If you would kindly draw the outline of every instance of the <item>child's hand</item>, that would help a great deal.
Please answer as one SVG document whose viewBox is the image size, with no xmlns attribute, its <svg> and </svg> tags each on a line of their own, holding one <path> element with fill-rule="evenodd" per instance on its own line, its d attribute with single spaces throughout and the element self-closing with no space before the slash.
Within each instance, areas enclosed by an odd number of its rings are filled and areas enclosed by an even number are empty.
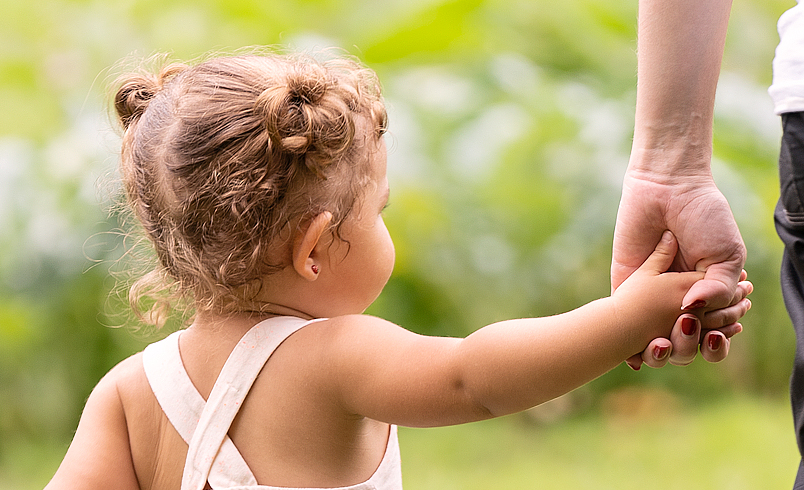
<svg viewBox="0 0 804 490">
<path fill-rule="evenodd" d="M 727 358 L 730 346 L 730 338 L 743 330 L 739 321 L 751 307 L 751 302 L 747 297 L 753 290 L 753 284 L 747 280 L 747 273 L 743 271 L 729 306 L 718 309 L 701 309 L 679 316 L 669 338 L 655 338 L 640 355 L 626 361 L 633 369 L 638 370 L 641 364 L 640 360 L 650 367 L 660 368 L 669 363 L 681 366 L 691 364 L 698 354 L 699 344 L 701 354 L 707 362 L 719 362 Z"/>
<path fill-rule="evenodd" d="M 681 314 L 682 300 L 693 284 L 704 277 L 704 272 L 667 272 L 675 259 L 678 248 L 678 243 L 671 231 L 665 231 L 654 251 L 641 266 L 622 283 L 612 295 L 616 317 L 623 326 L 638 335 L 646 334 L 644 346 L 655 337 L 669 337 L 674 324 Z"/>
</svg>

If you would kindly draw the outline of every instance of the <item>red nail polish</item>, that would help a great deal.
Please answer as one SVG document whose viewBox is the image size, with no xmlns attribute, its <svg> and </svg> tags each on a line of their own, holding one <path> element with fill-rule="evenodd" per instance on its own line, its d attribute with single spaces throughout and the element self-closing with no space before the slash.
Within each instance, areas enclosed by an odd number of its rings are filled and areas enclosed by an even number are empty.
<svg viewBox="0 0 804 490">
<path fill-rule="evenodd" d="M 722 337 L 719 335 L 710 335 L 708 340 L 709 348 L 714 351 L 719 349 L 721 347 L 722 341 Z"/>
<path fill-rule="evenodd" d="M 655 347 L 653 352 L 653 356 L 655 359 L 660 361 L 664 359 L 667 354 L 668 350 L 668 346 L 659 346 Z"/>
<path fill-rule="evenodd" d="M 692 303 L 688 305 L 682 307 L 682 310 L 691 310 L 704 307 L 706 306 L 706 301 L 704 300 L 697 300 Z"/>
<path fill-rule="evenodd" d="M 692 317 L 684 317 L 681 321 L 681 329 L 683 334 L 687 336 L 693 336 L 697 329 L 697 320 Z"/>
</svg>

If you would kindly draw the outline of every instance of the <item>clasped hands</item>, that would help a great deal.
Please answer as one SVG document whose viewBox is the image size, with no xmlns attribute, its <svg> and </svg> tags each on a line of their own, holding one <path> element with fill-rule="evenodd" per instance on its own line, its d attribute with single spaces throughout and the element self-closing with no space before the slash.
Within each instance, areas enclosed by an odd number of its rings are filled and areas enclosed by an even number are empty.
<svg viewBox="0 0 804 490">
<path fill-rule="evenodd" d="M 626 361 L 633 369 L 639 369 L 643 362 L 651 367 L 661 367 L 668 363 L 681 366 L 691 363 L 700 351 L 705 360 L 718 363 L 728 355 L 731 337 L 743 330 L 738 321 L 752 306 L 746 296 L 754 290 L 744 269 L 746 250 L 728 203 L 708 174 L 666 178 L 629 170 L 625 178 L 614 237 L 611 277 L 612 292 L 650 255 L 665 230 L 670 230 L 678 240 L 679 250 L 671 270 L 678 271 L 705 271 L 705 278 L 695 283 L 687 293 L 681 306 L 682 313 L 676 321 L 669 338 L 655 338 L 642 353 L 637 353 Z"/>
</svg>

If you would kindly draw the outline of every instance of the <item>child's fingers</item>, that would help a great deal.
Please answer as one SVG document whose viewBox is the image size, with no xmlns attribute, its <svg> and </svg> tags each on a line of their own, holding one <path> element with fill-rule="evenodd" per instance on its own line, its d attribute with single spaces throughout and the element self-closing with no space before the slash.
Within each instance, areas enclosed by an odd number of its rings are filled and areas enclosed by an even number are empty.
<svg viewBox="0 0 804 490">
<path fill-rule="evenodd" d="M 741 280 L 738 284 L 734 295 L 732 299 L 731 305 L 735 304 L 746 297 L 753 292 L 754 288 L 752 282 L 745 280 Z"/>
<path fill-rule="evenodd" d="M 748 298 L 741 298 L 736 304 L 720 309 L 707 312 L 703 315 L 702 324 L 704 330 L 714 330 L 738 322 L 750 309 L 752 305 Z"/>
<path fill-rule="evenodd" d="M 739 323 L 735 323 L 716 329 L 719 331 L 728 339 L 739 333 L 743 331 L 743 326 Z"/>
<path fill-rule="evenodd" d="M 678 243 L 674 235 L 667 229 L 663 234 L 655 249 L 639 269 L 661 273 L 666 272 L 671 266 L 675 258 L 678 248 Z"/>
</svg>

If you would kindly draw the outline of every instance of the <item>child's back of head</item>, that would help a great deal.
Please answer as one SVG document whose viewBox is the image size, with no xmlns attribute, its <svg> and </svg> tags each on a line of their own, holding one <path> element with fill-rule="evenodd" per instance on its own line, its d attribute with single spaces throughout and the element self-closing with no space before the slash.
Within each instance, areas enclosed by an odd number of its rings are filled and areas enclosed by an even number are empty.
<svg viewBox="0 0 804 490">
<path fill-rule="evenodd" d="M 255 54 L 210 59 L 194 66 L 168 64 L 156 74 L 141 72 L 123 77 L 113 103 L 124 130 L 121 168 L 129 204 L 156 251 L 160 267 L 133 285 L 131 299 L 136 308 L 142 296 L 160 298 L 146 319 L 158 324 L 164 321 L 164 315 L 153 315 L 170 302 L 164 293 L 171 290 L 192 298 L 198 308 L 225 311 L 260 309 L 255 299 L 264 277 L 288 265 L 290 252 L 288 241 L 292 228 L 325 210 L 332 213 L 335 233 L 356 202 L 368 179 L 364 138 L 377 138 L 385 131 L 386 115 L 376 75 L 353 60 L 341 58 L 320 62 L 309 57 Z"/>
</svg>

